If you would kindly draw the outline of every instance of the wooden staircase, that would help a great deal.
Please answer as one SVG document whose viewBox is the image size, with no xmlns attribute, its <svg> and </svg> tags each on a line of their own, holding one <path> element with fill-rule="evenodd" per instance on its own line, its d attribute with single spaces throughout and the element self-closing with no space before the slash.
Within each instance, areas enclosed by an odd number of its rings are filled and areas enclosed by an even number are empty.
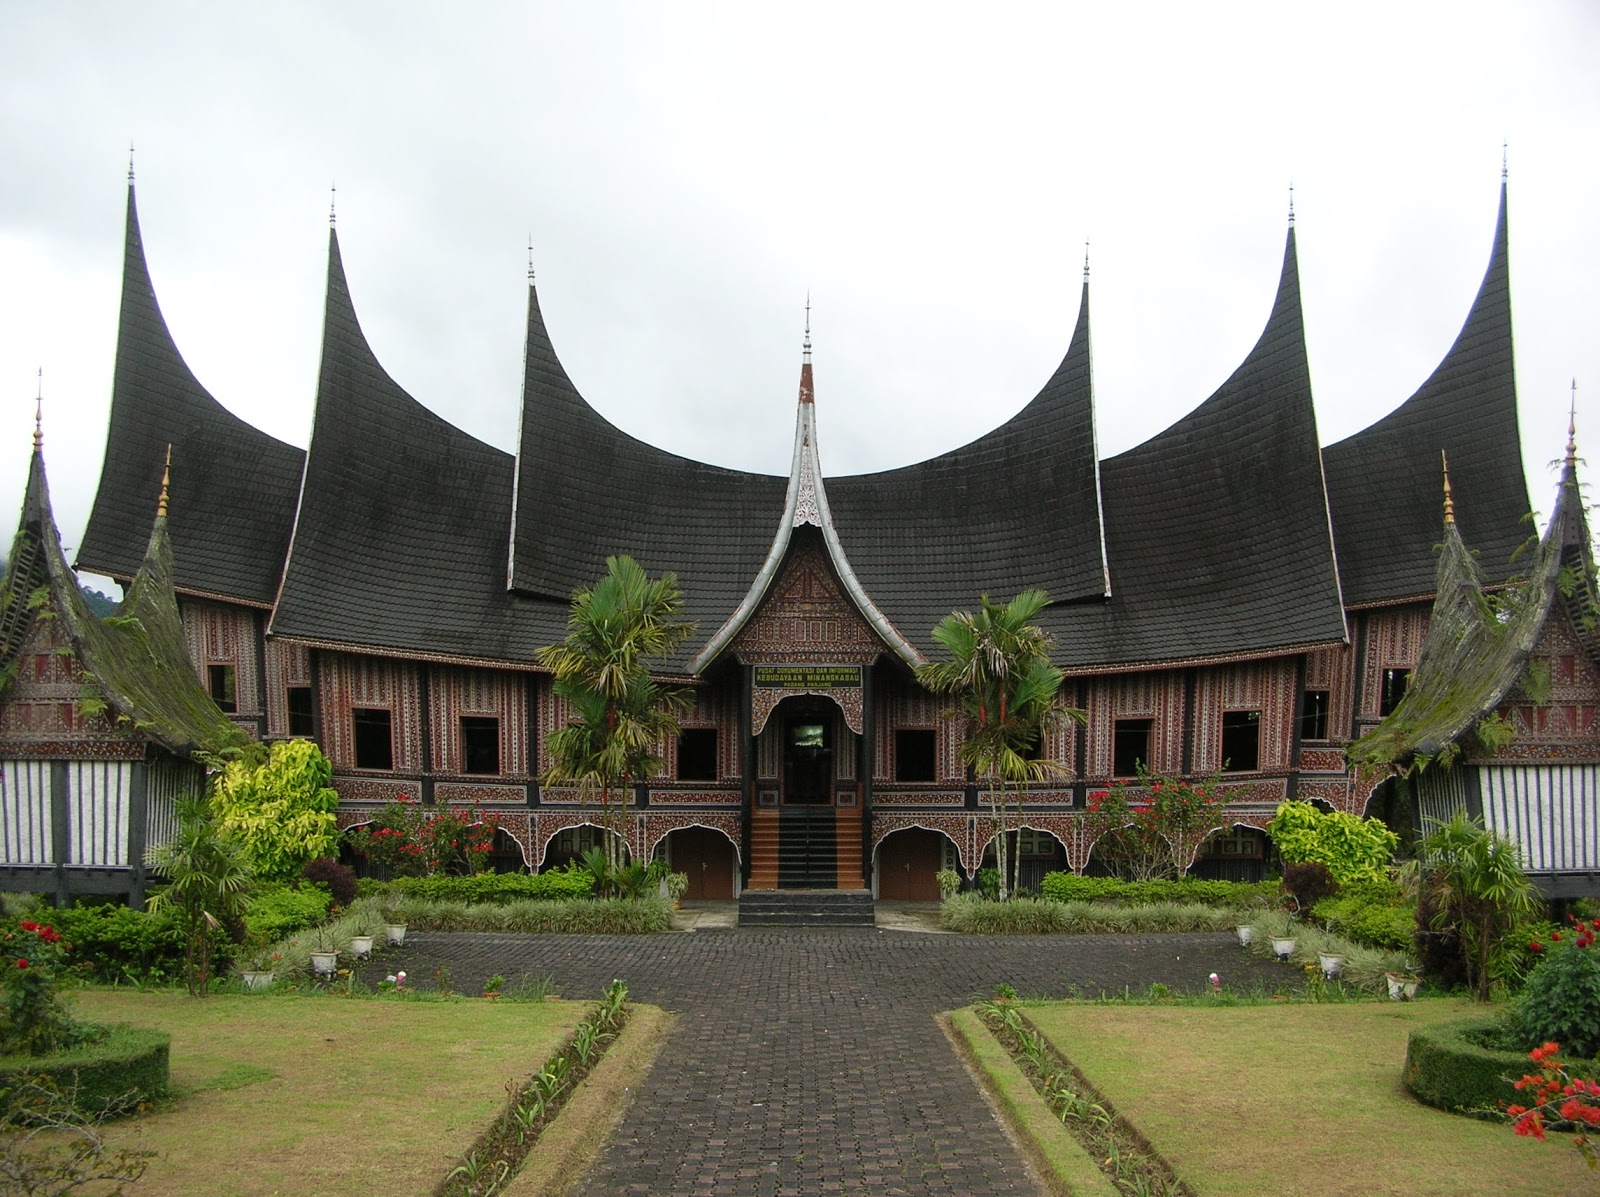
<svg viewBox="0 0 1600 1197">
<path fill-rule="evenodd" d="M 779 808 L 758 806 L 752 810 L 750 844 L 750 875 L 745 890 L 774 890 L 778 889 L 779 849 Z"/>
<path fill-rule="evenodd" d="M 758 806 L 751 811 L 750 874 L 744 889 L 762 891 L 784 888 L 818 888 L 854 890 L 863 886 L 863 852 L 861 814 L 859 808 L 787 808 Z"/>
<path fill-rule="evenodd" d="M 836 887 L 841 890 L 854 890 L 863 887 L 862 814 L 860 808 L 835 808 Z"/>
</svg>

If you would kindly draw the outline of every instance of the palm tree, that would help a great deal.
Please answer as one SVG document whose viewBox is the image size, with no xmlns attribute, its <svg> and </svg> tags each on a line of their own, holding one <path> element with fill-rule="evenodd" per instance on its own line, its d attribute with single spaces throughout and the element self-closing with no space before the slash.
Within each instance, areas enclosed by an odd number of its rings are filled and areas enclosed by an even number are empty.
<svg viewBox="0 0 1600 1197">
<path fill-rule="evenodd" d="M 226 934 L 240 920 L 254 876 L 241 843 L 221 837 L 209 800 L 202 794 L 183 796 L 176 801 L 177 834 L 170 842 L 150 848 L 145 855 L 148 865 L 168 881 L 148 902 L 152 912 L 167 907 L 174 910 L 185 938 L 185 976 L 187 988 L 192 995 L 206 997 L 212 977 L 213 948 L 218 934 Z"/>
<path fill-rule="evenodd" d="M 1438 822 L 1419 845 L 1432 904 L 1431 929 L 1436 932 L 1454 930 L 1459 937 L 1470 983 L 1478 1001 L 1490 1001 L 1492 980 L 1506 968 L 1506 942 L 1521 923 L 1532 920 L 1541 910 L 1542 898 L 1523 870 L 1518 846 L 1458 809 L 1448 821 Z"/>
<path fill-rule="evenodd" d="M 933 639 L 950 655 L 948 660 L 924 664 L 915 671 L 918 681 L 931 690 L 956 696 L 968 728 L 959 748 L 960 759 L 984 782 L 994 822 L 1000 828 L 996 851 L 1002 901 L 1008 896 L 1005 792 L 1008 787 L 1059 776 L 1064 770 L 1058 762 L 1028 757 L 1045 734 L 1067 720 L 1082 721 L 1084 713 L 1065 706 L 1059 698 L 1063 672 L 1049 663 L 1050 638 L 1032 622 L 1050 601 L 1044 591 L 1036 589 L 1019 592 L 1009 603 L 996 604 L 983 594 L 977 614 L 953 611 L 932 630 Z M 1016 878 L 1013 872 L 1009 889 L 1015 889 Z"/>
<path fill-rule="evenodd" d="M 658 686 L 648 675 L 651 662 L 670 654 L 692 634 L 695 625 L 677 618 L 683 602 L 672 573 L 652 580 L 631 556 L 607 557 L 607 573 L 592 587 L 575 590 L 565 640 L 539 649 L 538 661 L 554 675 L 554 692 L 569 703 L 574 719 L 550 738 L 551 766 L 542 779 L 547 784 L 575 784 L 586 794 L 600 791 L 609 860 L 620 865 L 618 827 L 612 823 L 610 792 L 620 784 L 618 823 L 627 812 L 629 785 L 655 775 L 664 766 L 659 747 L 678 731 L 678 716 L 693 702 L 689 691 Z"/>
</svg>

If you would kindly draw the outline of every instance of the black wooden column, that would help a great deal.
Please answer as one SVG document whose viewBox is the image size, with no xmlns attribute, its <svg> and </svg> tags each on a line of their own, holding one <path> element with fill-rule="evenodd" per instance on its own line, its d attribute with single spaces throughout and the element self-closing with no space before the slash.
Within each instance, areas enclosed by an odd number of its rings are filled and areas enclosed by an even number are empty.
<svg viewBox="0 0 1600 1197">
<path fill-rule="evenodd" d="M 253 620 L 257 678 L 258 724 L 258 735 L 263 741 L 267 738 L 269 730 L 269 712 L 267 690 L 265 634 L 266 619 L 263 611 L 257 609 L 252 612 Z"/>
<path fill-rule="evenodd" d="M 740 680 L 740 701 L 738 721 L 742 770 L 741 785 L 742 793 L 740 861 L 742 882 L 748 884 L 751 873 L 751 851 L 753 810 L 755 799 L 757 760 L 752 714 L 753 686 L 753 666 L 741 663 Z"/>
<path fill-rule="evenodd" d="M 71 834 L 70 811 L 70 774 L 68 761 L 57 760 L 49 762 L 50 796 L 52 816 L 52 859 L 54 867 L 56 889 L 55 902 L 57 907 L 64 907 L 69 904 L 70 894 L 66 868 L 70 855 Z"/>
<path fill-rule="evenodd" d="M 324 706 L 321 690 L 321 655 L 318 649 L 313 648 L 308 650 L 308 668 L 312 707 L 312 718 L 317 744 L 324 752 L 328 750 L 330 743 L 324 723 Z"/>
<path fill-rule="evenodd" d="M 138 761 L 132 765 L 129 804 L 129 817 L 127 850 L 130 881 L 128 897 L 129 905 L 136 910 L 144 909 L 144 894 L 147 876 L 144 858 L 148 836 L 148 815 L 149 765 L 147 761 Z"/>
<path fill-rule="evenodd" d="M 527 803 L 530 807 L 538 805 L 540 800 L 540 784 L 538 779 L 539 739 L 538 705 L 539 699 L 539 675 L 530 673 L 526 679 L 527 733 L 527 756 L 529 779 L 527 786 Z"/>
<path fill-rule="evenodd" d="M 1303 653 L 1297 658 L 1296 675 L 1296 691 L 1290 745 L 1289 771 L 1286 786 L 1286 799 L 1294 800 L 1297 796 L 1301 764 L 1302 735 L 1305 711 L 1307 664 L 1307 656 Z"/>
<path fill-rule="evenodd" d="M 863 732 L 859 740 L 857 768 L 861 794 L 862 878 L 865 888 L 871 889 L 873 869 L 871 848 L 872 840 L 873 781 L 875 765 L 875 697 L 873 687 L 874 665 L 868 664 L 862 668 Z"/>
<path fill-rule="evenodd" d="M 418 664 L 421 726 L 421 799 L 426 806 L 435 802 L 431 734 L 432 730 L 431 711 L 431 668 L 426 662 Z"/>
</svg>

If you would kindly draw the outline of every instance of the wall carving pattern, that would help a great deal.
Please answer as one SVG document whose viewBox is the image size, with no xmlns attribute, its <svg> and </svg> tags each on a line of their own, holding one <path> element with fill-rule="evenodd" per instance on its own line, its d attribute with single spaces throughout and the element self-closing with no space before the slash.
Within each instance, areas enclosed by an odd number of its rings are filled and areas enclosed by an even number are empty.
<svg viewBox="0 0 1600 1197">
<path fill-rule="evenodd" d="M 1205 776 L 1222 769 L 1221 737 L 1224 711 L 1260 710 L 1259 772 L 1287 770 L 1291 753 L 1294 717 L 1297 704 L 1297 670 L 1293 657 L 1207 668 L 1199 671 L 1195 707 L 1194 772 Z"/>
</svg>

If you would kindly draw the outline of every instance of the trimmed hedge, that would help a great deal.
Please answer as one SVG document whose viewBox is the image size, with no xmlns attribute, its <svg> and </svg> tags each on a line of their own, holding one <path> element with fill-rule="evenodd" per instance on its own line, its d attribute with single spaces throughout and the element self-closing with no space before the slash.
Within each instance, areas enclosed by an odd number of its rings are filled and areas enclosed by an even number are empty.
<svg viewBox="0 0 1600 1197">
<path fill-rule="evenodd" d="M 501 903 L 484 902 L 472 904 L 420 899 L 396 899 L 387 906 L 414 931 L 481 931 L 526 933 L 603 934 L 648 934 L 668 931 L 671 927 L 671 911 L 667 902 L 655 894 L 637 899 L 599 899 L 529 900 Z"/>
<path fill-rule="evenodd" d="M 1479 1041 L 1500 1029 L 1498 1021 L 1479 1017 L 1419 1029 L 1410 1033 L 1402 1076 L 1405 1086 L 1423 1103 L 1452 1112 L 1500 1112 L 1501 1103 L 1517 1100 L 1514 1081 L 1537 1069 L 1525 1053 L 1487 1048 Z"/>
<path fill-rule="evenodd" d="M 64 1094 L 76 1089 L 75 1107 L 87 1114 L 98 1114 L 131 1093 L 139 1103 L 164 1097 L 169 1092 L 171 1036 L 166 1032 L 120 1025 L 110 1028 L 104 1040 L 45 1056 L 0 1056 L 0 1101 L 15 1081 L 23 1077 L 50 1078 Z"/>
<path fill-rule="evenodd" d="M 502 904 L 530 900 L 554 900 L 589 897 L 593 887 L 593 876 L 584 868 L 554 870 L 541 874 L 511 873 L 484 873 L 461 877 L 437 875 L 425 877 L 397 878 L 383 883 L 374 892 L 382 899 L 407 897 L 438 901 Z"/>
<path fill-rule="evenodd" d="M 1154 903 L 1138 906 L 1124 906 L 1023 897 L 1002 902 L 989 900 L 976 893 L 957 894 L 941 905 L 941 927 L 967 934 L 1009 935 L 1061 933 L 1080 934 L 1217 931 L 1232 929 L 1238 916 L 1232 911 L 1198 904 Z"/>
<path fill-rule="evenodd" d="M 1328 897 L 1316 903 L 1311 913 L 1331 930 L 1351 940 L 1371 946 L 1396 951 L 1412 950 L 1416 923 L 1416 906 L 1385 899 L 1375 900 L 1360 894 Z"/>
<path fill-rule="evenodd" d="M 1115 878 L 1087 877 L 1069 872 L 1052 872 L 1045 875 L 1040 886 L 1041 896 L 1056 901 L 1106 902 L 1134 906 L 1161 903 L 1197 904 L 1227 908 L 1243 908 L 1253 904 L 1274 902 L 1279 895 L 1280 881 L 1275 878 L 1256 883 L 1232 882 L 1187 878 L 1180 880 L 1126 881 Z"/>
<path fill-rule="evenodd" d="M 66 941 L 68 968 L 106 983 L 145 983 L 172 979 L 181 976 L 185 942 L 176 918 L 168 911 L 153 913 L 133 910 L 125 905 L 79 905 L 50 912 L 50 922 Z M 226 956 L 233 950 L 230 942 L 217 945 L 222 958 L 215 961 L 215 970 L 220 973 L 228 966 Z"/>
</svg>

